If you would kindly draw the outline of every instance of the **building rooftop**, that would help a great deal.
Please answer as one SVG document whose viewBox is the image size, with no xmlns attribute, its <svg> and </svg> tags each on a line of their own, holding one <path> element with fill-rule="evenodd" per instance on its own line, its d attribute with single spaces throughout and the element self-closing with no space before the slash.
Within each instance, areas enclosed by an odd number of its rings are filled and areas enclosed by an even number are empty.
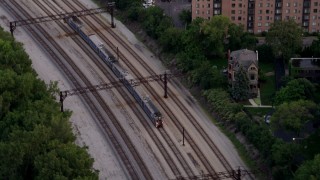
<svg viewBox="0 0 320 180">
<path fill-rule="evenodd" d="M 257 53 L 254 51 L 246 49 L 242 49 L 240 50 L 233 51 L 230 53 L 230 57 L 232 61 L 237 62 L 243 66 L 243 67 L 247 67 L 253 63 L 255 63 L 257 66 Z"/>
<path fill-rule="evenodd" d="M 291 58 L 291 63 L 293 67 L 308 68 L 320 68 L 320 58 Z"/>
</svg>

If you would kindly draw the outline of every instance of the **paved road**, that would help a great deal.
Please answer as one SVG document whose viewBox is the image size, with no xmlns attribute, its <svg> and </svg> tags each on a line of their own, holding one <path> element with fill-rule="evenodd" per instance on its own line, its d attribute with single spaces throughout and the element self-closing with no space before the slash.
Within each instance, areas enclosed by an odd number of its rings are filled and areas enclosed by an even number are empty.
<svg viewBox="0 0 320 180">
<path fill-rule="evenodd" d="M 189 3 L 189 0 L 171 0 L 171 2 L 166 2 L 168 1 L 162 2 L 162 0 L 156 0 L 155 3 L 158 6 L 164 10 L 165 14 L 173 18 L 174 23 L 176 27 L 184 28 L 182 27 L 186 26 L 180 22 L 179 17 L 179 13 L 184 9 L 191 10 L 191 0 Z"/>
<path fill-rule="evenodd" d="M 312 36 L 308 37 L 303 37 L 303 45 L 304 47 L 309 46 L 312 44 L 313 40 L 317 40 L 317 37 L 315 36 Z M 259 43 L 257 44 L 264 44 L 265 42 L 265 37 L 258 37 L 258 38 Z"/>
</svg>

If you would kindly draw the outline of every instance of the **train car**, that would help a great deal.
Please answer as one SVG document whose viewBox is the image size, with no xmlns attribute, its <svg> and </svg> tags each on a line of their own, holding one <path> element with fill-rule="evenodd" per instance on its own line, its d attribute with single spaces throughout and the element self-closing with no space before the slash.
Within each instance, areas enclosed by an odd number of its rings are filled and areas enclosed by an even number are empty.
<svg viewBox="0 0 320 180">
<path fill-rule="evenodd" d="M 81 21 L 76 17 L 72 17 L 65 20 L 71 28 L 78 33 L 83 40 L 95 51 L 98 55 L 109 67 L 117 77 L 122 81 L 124 85 L 142 108 L 147 115 L 152 121 L 156 128 L 163 127 L 163 123 L 162 116 L 159 110 L 155 106 L 147 95 L 141 96 L 142 90 L 136 87 L 133 77 L 116 62 L 114 56 L 109 52 L 101 41 L 97 36 L 93 34 L 87 36 L 81 29 L 83 25 Z"/>
<path fill-rule="evenodd" d="M 129 91 L 136 100 L 140 106 L 141 106 L 144 111 L 152 121 L 153 124 L 158 128 L 163 127 L 163 123 L 162 116 L 160 112 L 152 102 L 150 98 L 146 95 L 142 95 L 143 90 L 137 86 L 136 87 L 137 83 L 134 80 L 132 76 L 127 72 L 124 72 L 122 81 L 125 81 L 123 82 Z"/>
</svg>

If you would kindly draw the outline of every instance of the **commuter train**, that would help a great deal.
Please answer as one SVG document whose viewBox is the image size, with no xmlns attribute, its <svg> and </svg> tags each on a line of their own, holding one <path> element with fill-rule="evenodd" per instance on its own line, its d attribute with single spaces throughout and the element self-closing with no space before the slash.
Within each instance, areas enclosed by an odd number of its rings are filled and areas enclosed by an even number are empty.
<svg viewBox="0 0 320 180">
<path fill-rule="evenodd" d="M 159 128 L 163 126 L 162 116 L 159 110 L 157 109 L 148 96 L 141 96 L 142 91 L 138 91 L 139 88 L 135 87 L 133 77 L 119 65 L 114 56 L 107 50 L 103 44 L 96 35 L 86 35 L 81 29 L 83 25 L 81 21 L 76 17 L 71 17 L 66 19 L 66 21 L 71 28 L 78 33 L 85 42 L 92 48 L 114 73 L 120 81 L 122 81 L 124 85 L 142 108 L 144 111 L 152 121 L 156 128 Z"/>
</svg>

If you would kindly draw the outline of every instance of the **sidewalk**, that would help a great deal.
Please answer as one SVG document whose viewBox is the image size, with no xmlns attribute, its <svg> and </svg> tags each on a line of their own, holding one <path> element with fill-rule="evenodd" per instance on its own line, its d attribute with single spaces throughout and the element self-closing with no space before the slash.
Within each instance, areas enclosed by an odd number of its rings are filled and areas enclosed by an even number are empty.
<svg viewBox="0 0 320 180">
<path fill-rule="evenodd" d="M 249 99 L 249 101 L 251 105 L 244 105 L 244 107 L 257 107 L 266 108 L 270 108 L 273 106 L 267 105 L 263 105 L 261 104 L 260 93 L 260 89 L 258 89 L 258 94 L 256 99 L 258 99 L 255 101 L 256 100 L 253 99 Z M 256 103 L 256 101 L 257 101 L 258 102 L 260 103 L 258 104 Z"/>
</svg>

